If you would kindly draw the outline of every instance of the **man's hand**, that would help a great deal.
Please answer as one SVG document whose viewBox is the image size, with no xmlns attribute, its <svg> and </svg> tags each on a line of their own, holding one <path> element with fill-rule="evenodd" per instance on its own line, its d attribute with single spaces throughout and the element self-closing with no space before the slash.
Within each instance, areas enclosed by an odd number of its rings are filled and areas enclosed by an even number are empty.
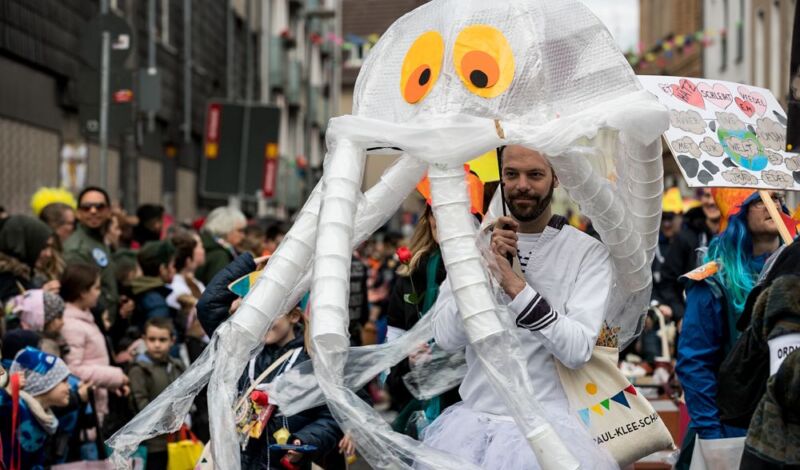
<svg viewBox="0 0 800 470">
<path fill-rule="evenodd" d="M 517 256 L 517 243 L 518 241 L 517 232 L 519 225 L 513 218 L 506 216 L 498 218 L 493 229 L 491 239 L 492 249 L 494 252 L 504 256 L 510 255 Z"/>
<path fill-rule="evenodd" d="M 517 235 L 518 223 L 510 217 L 505 216 L 499 218 L 496 222 L 491 238 L 491 247 L 494 255 L 498 270 L 495 274 L 505 292 L 513 299 L 525 288 L 526 284 L 525 280 L 515 273 L 507 256 L 511 255 L 512 259 L 517 256 Z"/>
</svg>

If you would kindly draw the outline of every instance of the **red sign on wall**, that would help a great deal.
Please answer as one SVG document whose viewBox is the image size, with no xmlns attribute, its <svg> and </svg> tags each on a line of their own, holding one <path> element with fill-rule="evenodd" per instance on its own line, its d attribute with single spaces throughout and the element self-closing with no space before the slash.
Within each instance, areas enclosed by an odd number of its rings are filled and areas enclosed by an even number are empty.
<svg viewBox="0 0 800 470">
<path fill-rule="evenodd" d="M 270 198 L 274 196 L 277 178 L 278 154 L 278 144 L 274 142 L 268 142 L 265 147 L 265 152 L 264 173 L 262 190 L 264 197 Z"/>
<path fill-rule="evenodd" d="M 211 103 L 208 110 L 206 124 L 204 154 L 207 159 L 216 159 L 219 154 L 220 123 L 221 107 L 219 103 Z"/>
</svg>

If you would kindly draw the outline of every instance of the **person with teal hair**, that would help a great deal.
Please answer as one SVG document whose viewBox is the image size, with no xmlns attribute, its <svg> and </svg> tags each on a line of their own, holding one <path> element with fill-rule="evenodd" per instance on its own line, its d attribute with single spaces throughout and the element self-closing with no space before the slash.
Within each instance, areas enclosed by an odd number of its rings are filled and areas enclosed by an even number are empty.
<svg viewBox="0 0 800 470">
<path fill-rule="evenodd" d="M 746 436 L 747 430 L 722 423 L 716 402 L 717 392 L 717 375 L 721 364 L 740 335 L 735 325 L 742 314 L 748 295 L 755 285 L 767 259 L 780 245 L 778 228 L 756 191 L 728 190 L 716 190 L 714 194 L 723 216 L 722 232 L 710 244 L 705 257 L 706 264 L 681 277 L 687 282 L 686 295 L 686 308 L 679 340 L 676 370 L 684 391 L 686 405 L 691 419 L 689 433 L 684 439 L 684 454 L 690 455 L 695 433 L 701 440 Z M 782 206 L 780 196 L 773 195 L 778 207 Z"/>
</svg>

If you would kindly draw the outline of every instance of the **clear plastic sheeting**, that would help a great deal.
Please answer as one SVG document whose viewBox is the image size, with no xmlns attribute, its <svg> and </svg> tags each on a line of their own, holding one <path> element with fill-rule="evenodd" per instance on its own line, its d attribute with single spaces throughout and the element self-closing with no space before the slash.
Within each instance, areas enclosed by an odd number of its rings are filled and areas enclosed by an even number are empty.
<svg viewBox="0 0 800 470">
<path fill-rule="evenodd" d="M 114 451 L 111 457 L 116 468 L 125 468 L 129 465 L 126 458 L 132 454 L 141 442 L 156 436 L 177 431 L 190 409 L 195 397 L 208 382 L 216 366 L 242 372 L 249 356 L 240 367 L 234 367 L 220 351 L 222 340 L 220 336 L 224 326 L 233 322 L 229 320 L 216 331 L 209 345 L 195 363 L 132 420 L 110 438 L 107 443 Z M 355 237 L 354 245 L 359 244 L 384 223 L 397 209 L 405 197 L 416 185 L 425 173 L 427 165 L 416 159 L 405 155 L 383 173 L 379 181 L 359 199 L 354 230 Z M 304 219 L 308 217 L 315 219 L 319 208 L 319 197 L 313 196 L 323 189 L 320 182 L 301 211 L 292 229 L 279 248 L 283 247 L 291 234 L 303 227 Z M 310 269 L 307 269 L 299 282 L 293 287 L 281 306 L 295 305 L 310 287 Z M 227 434 L 221 444 L 215 444 L 214 449 L 226 446 L 230 449 L 237 447 L 234 428 L 221 431 Z M 281 314 L 276 312 L 269 318 L 263 318 L 264 324 L 258 326 L 258 330 L 268 331 L 273 320 Z M 263 290 L 262 280 L 273 268 L 271 262 L 252 291 Z M 209 402 L 209 414 L 213 415 L 219 408 L 211 398 Z M 227 400 L 236 394 L 224 392 L 225 386 L 219 391 L 226 394 Z M 238 461 L 229 464 L 224 468 L 238 468 Z M 245 332 L 243 338 L 257 336 L 250 332 Z M 243 310 L 239 309 L 231 318 L 236 319 Z M 316 234 L 316 226 L 312 223 L 309 228 Z M 236 338 L 228 338 L 227 342 L 236 342 Z M 228 388 L 234 391 L 235 381 Z M 257 344 L 251 356 L 258 351 Z M 255 314 L 261 314 L 257 308 Z"/>
<path fill-rule="evenodd" d="M 444 393 L 459 385 L 466 374 L 467 366 L 464 351 L 452 352 L 447 352 L 432 343 L 429 357 L 425 360 L 410 366 L 410 371 L 403 376 L 403 381 L 410 393 L 419 400 L 428 400 Z"/>
<path fill-rule="evenodd" d="M 393 366 L 406 357 L 420 345 L 432 339 L 431 316 L 425 316 L 410 330 L 390 343 L 350 348 L 344 370 L 344 384 L 352 390 L 358 390 L 383 371 Z M 324 403 L 324 398 L 318 386 L 311 361 L 306 361 L 293 367 L 290 371 L 280 376 L 273 382 L 267 385 L 270 401 L 278 405 L 284 414 L 291 416 Z"/>
</svg>

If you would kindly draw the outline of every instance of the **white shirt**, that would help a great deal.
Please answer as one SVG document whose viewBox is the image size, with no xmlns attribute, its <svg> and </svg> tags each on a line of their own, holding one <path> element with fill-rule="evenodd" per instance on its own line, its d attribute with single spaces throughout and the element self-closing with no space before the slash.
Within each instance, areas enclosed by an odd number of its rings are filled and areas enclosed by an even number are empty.
<svg viewBox="0 0 800 470">
<path fill-rule="evenodd" d="M 185 278 L 182 274 L 174 274 L 172 282 L 169 286 L 172 291 L 166 298 L 166 302 L 168 306 L 177 310 L 180 311 L 180 306 L 178 302 L 178 297 L 185 294 L 192 295 L 192 293 Z M 201 293 L 205 290 L 204 284 L 195 278 L 195 282 L 199 288 Z"/>
<path fill-rule="evenodd" d="M 537 399 L 544 404 L 548 402 L 564 403 L 566 398 L 555 368 L 554 357 L 570 368 L 579 368 L 589 360 L 603 321 L 612 285 L 612 265 L 607 248 L 597 240 L 568 225 L 559 228 L 549 226 L 538 236 L 521 234 L 518 245 L 520 258 L 528 257 L 525 269 L 526 287 L 508 304 L 509 312 L 516 319 L 531 308 L 539 293 L 551 308 L 540 314 L 530 329 L 515 327 L 514 332 L 518 335 Z M 448 281 L 444 283 L 433 310 L 432 325 L 434 337 L 439 347 L 451 351 L 466 347 L 467 373 L 458 391 L 466 405 L 474 410 L 499 415 L 509 415 L 506 406 L 487 380 L 474 351 L 470 345 Z"/>
</svg>

